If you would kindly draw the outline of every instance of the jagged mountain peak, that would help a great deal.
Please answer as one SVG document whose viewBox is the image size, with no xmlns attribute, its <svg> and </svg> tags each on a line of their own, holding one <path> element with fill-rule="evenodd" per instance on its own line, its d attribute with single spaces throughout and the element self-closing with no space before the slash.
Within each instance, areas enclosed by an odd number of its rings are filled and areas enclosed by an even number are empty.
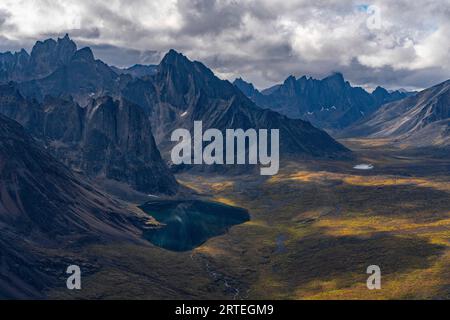
<svg viewBox="0 0 450 320">
<path fill-rule="evenodd" d="M 158 72 L 163 73 L 168 70 L 172 69 L 177 70 L 177 75 L 182 75 L 187 73 L 201 75 L 210 78 L 216 78 L 213 72 L 201 62 L 195 60 L 191 60 L 186 56 L 179 52 L 171 48 L 170 50 L 164 57 L 158 67 Z"/>
<path fill-rule="evenodd" d="M 58 42 L 64 42 L 62 41 L 67 42 L 68 42 L 72 41 L 68 33 L 67 33 L 63 36 L 65 37 L 59 38 L 58 37 Z"/>
<path fill-rule="evenodd" d="M 377 93 L 381 93 L 385 94 L 385 93 L 389 94 L 389 92 L 384 88 L 380 86 L 377 86 L 373 92 L 371 93 L 373 94 Z"/>
<path fill-rule="evenodd" d="M 287 84 L 295 82 L 297 80 L 295 76 L 294 75 L 290 75 L 285 79 L 284 84 Z"/>
<path fill-rule="evenodd" d="M 393 93 L 385 92 L 380 88 L 372 95 L 360 87 L 353 87 L 344 77 L 341 72 L 336 72 L 320 80 L 309 77 L 303 76 L 297 79 L 292 75 L 287 78 L 283 83 L 257 93 L 240 89 L 259 106 L 269 108 L 288 116 L 288 117 L 301 119 L 310 121 L 313 125 L 330 130 L 339 130 L 348 126 L 356 122 L 360 119 L 370 114 L 383 104 L 388 102 L 397 100 L 405 97 L 408 95 L 397 92 Z"/>
<path fill-rule="evenodd" d="M 77 50 L 76 44 L 66 35 L 65 37 L 56 39 L 47 39 L 43 41 L 37 41 L 33 47 L 30 54 L 24 49 L 13 54 L 9 52 L 0 55 L 0 82 L 15 81 L 21 82 L 29 80 L 44 78 L 52 73 L 58 68 L 69 63 Z"/>
<path fill-rule="evenodd" d="M 244 80 L 240 77 L 233 81 L 233 85 L 240 89 L 246 96 L 251 98 L 252 97 L 261 94 L 254 86 L 253 84 Z"/>
<path fill-rule="evenodd" d="M 160 65 L 177 65 L 181 63 L 190 63 L 191 61 L 185 56 L 181 53 L 177 51 L 174 49 L 170 49 L 165 55 L 161 61 Z"/>
<path fill-rule="evenodd" d="M 74 60 L 79 59 L 86 61 L 94 61 L 95 59 L 94 55 L 90 47 L 85 47 L 81 49 L 77 51 L 76 51 L 72 59 Z"/>
<path fill-rule="evenodd" d="M 152 125 L 155 129 L 156 137 L 162 151 L 168 154 L 172 145 L 169 135 L 174 128 L 180 128 L 193 129 L 193 120 L 202 120 L 204 128 L 216 128 L 222 131 L 228 128 L 280 129 L 280 148 L 287 154 L 300 154 L 306 156 L 337 156 L 348 155 L 348 150 L 322 131 L 301 120 L 289 119 L 275 112 L 261 109 L 236 87 L 228 81 L 219 79 L 206 65 L 196 61 L 191 61 L 186 57 L 171 51 L 161 63 L 158 72 L 151 82 L 143 86 L 141 81 L 135 81 L 127 87 L 125 94 L 128 98 L 141 104 L 151 115 Z"/>
</svg>

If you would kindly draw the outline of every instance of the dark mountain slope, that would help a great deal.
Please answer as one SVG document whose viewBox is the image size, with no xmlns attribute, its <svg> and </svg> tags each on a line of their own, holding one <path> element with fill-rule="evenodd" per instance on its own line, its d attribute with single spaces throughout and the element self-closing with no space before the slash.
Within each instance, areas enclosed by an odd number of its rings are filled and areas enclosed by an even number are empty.
<svg viewBox="0 0 450 320">
<path fill-rule="evenodd" d="M 274 87 L 261 93 L 250 84 L 240 79 L 237 80 L 233 83 L 239 88 L 259 106 L 273 109 L 292 118 L 298 118 L 306 120 L 319 127 L 332 130 L 344 128 L 375 111 L 380 106 L 385 103 L 406 97 L 408 93 L 402 93 L 398 91 L 390 93 L 383 88 L 379 87 L 371 94 L 359 87 L 352 87 L 349 82 L 345 81 L 341 73 L 336 73 L 321 80 L 312 79 L 304 76 L 298 79 L 292 76 L 288 77 L 283 84 Z"/>
<path fill-rule="evenodd" d="M 450 80 L 444 82 L 405 99 L 385 105 L 368 119 L 348 129 L 344 134 L 346 136 L 366 136 L 380 138 L 390 138 L 397 139 L 399 143 L 406 144 L 412 146 L 450 146 Z"/>
<path fill-rule="evenodd" d="M 142 106 L 150 116 L 154 130 L 155 137 L 162 150 L 166 151 L 170 149 L 170 133 L 177 128 L 193 129 L 194 120 L 202 120 L 204 129 L 215 128 L 221 130 L 237 128 L 276 129 L 280 129 L 280 145 L 282 154 L 297 154 L 297 155 L 334 157 L 348 154 L 348 150 L 334 140 L 326 133 L 313 127 L 310 123 L 300 120 L 289 119 L 273 111 L 260 109 L 239 90 L 228 81 L 221 80 L 215 76 L 211 70 L 198 61 L 193 62 L 172 49 L 164 58 L 158 67 L 158 73 L 149 80 L 137 80 L 130 83 L 122 92 L 125 98 Z"/>
<path fill-rule="evenodd" d="M 33 140 L 18 123 L 0 115 L 0 270 L 0 298 L 44 297 L 45 288 L 55 283 L 57 276 L 64 273 L 67 263 L 56 257 L 51 257 L 43 252 L 62 250 L 67 256 L 70 249 L 82 243 L 96 242 L 125 241 L 141 242 L 141 235 L 147 224 L 152 222 L 148 217 L 138 210 L 130 208 L 124 204 L 108 197 L 77 177 L 67 168 L 52 157 Z"/>
<path fill-rule="evenodd" d="M 101 61 L 95 59 L 90 48 L 84 48 L 74 53 L 70 60 L 65 64 L 56 69 L 53 73 L 44 78 L 25 82 L 20 84 L 20 90 L 25 96 L 35 98 L 41 102 L 45 96 L 50 95 L 54 97 L 63 97 L 72 96 L 76 101 L 82 105 L 86 104 L 91 97 L 97 97 L 116 92 L 120 86 L 120 76 L 115 73 L 111 68 Z"/>
<path fill-rule="evenodd" d="M 42 78 L 47 76 L 54 72 L 57 68 L 67 64 L 71 60 L 77 49 L 76 45 L 67 34 L 64 38 L 60 38 L 56 40 L 50 39 L 43 41 L 37 41 L 33 48 L 30 55 L 23 49 L 19 52 L 13 54 L 10 52 L 0 53 L 0 82 L 15 81 L 23 81 Z"/>
<path fill-rule="evenodd" d="M 110 67 L 118 74 L 128 74 L 136 78 L 141 78 L 151 76 L 156 74 L 157 70 L 157 65 L 145 65 L 137 64 L 127 68 L 122 69 L 115 67 Z"/>
<path fill-rule="evenodd" d="M 73 101 L 47 97 L 42 104 L 28 101 L 20 95 L 13 85 L 0 86 L 0 113 L 5 115 L 23 124 L 30 133 L 41 141 L 53 155 L 72 168 L 82 172 L 90 177 L 111 179 L 126 183 L 136 190 L 148 193 L 176 193 L 178 186 L 176 181 L 161 158 L 152 134 L 150 124 L 148 119 L 140 107 L 124 100 L 117 100 L 107 97 L 92 100 L 86 108 L 81 107 Z"/>
</svg>

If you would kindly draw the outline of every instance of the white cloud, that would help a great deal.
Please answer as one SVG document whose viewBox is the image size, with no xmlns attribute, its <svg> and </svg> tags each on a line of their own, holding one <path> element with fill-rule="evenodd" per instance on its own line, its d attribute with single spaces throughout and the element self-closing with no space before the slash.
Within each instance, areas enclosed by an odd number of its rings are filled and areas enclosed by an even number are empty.
<svg viewBox="0 0 450 320">
<path fill-rule="evenodd" d="M 100 1 L 80 0 L 1 0 L 0 5 L 0 48 L 16 43 L 29 48 L 34 40 L 67 32 L 78 42 L 96 47 L 121 48 L 116 55 L 110 50 L 99 51 L 100 58 L 117 63 L 121 55 L 128 55 L 122 60 L 127 61 L 139 56 L 147 57 L 146 52 L 161 52 L 151 56 L 158 57 L 170 48 L 182 51 L 192 58 L 204 61 L 217 72 L 225 77 L 243 76 L 261 87 L 281 81 L 290 74 L 306 74 L 318 77 L 326 75 L 333 71 L 342 71 L 353 83 L 368 86 L 379 84 L 394 86 L 424 87 L 450 77 L 449 41 L 450 0 L 424 0 L 419 2 L 376 0 L 367 3 L 350 0 L 241 0 L 117 0 Z M 369 14 L 365 11 L 370 4 L 380 9 L 380 29 L 369 29 L 366 24 Z"/>
</svg>

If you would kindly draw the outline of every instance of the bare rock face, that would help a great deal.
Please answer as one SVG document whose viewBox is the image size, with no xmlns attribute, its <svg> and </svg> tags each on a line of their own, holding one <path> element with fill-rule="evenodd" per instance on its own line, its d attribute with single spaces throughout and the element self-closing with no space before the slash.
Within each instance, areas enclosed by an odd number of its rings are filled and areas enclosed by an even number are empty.
<svg viewBox="0 0 450 320">
<path fill-rule="evenodd" d="M 73 169 L 82 172 L 90 177 L 110 179 L 125 183 L 139 191 L 149 193 L 173 194 L 177 192 L 178 184 L 162 159 L 152 134 L 150 123 L 143 110 L 138 106 L 124 100 L 113 100 L 110 96 L 91 100 L 87 107 L 82 108 L 74 101 L 48 97 L 41 104 L 23 98 L 14 86 L 10 85 L 0 86 L 0 112 L 24 125 L 31 134 L 42 142 L 55 157 Z"/>
<path fill-rule="evenodd" d="M 47 76 L 57 69 L 57 68 L 66 64 L 71 60 L 77 49 L 76 44 L 66 35 L 65 37 L 57 40 L 49 39 L 42 42 L 40 41 L 36 43 L 31 52 L 29 63 L 30 73 L 34 78 L 41 78 Z"/>
<path fill-rule="evenodd" d="M 420 92 L 415 95 L 399 101 L 387 104 L 381 108 L 369 118 L 356 124 L 345 131 L 343 135 L 348 136 L 367 136 L 377 138 L 391 138 L 405 145 L 421 147 L 438 146 L 450 146 L 450 137 L 449 133 L 450 121 L 450 79 L 444 82 Z"/>
<path fill-rule="evenodd" d="M 83 140 L 83 170 L 90 175 L 103 175 L 107 178 L 125 182 L 137 190 L 147 192 L 173 193 L 176 191 L 177 183 L 162 160 L 151 131 L 150 123 L 141 108 L 123 99 L 115 101 L 109 96 L 91 101 L 86 110 L 86 125 Z"/>
</svg>

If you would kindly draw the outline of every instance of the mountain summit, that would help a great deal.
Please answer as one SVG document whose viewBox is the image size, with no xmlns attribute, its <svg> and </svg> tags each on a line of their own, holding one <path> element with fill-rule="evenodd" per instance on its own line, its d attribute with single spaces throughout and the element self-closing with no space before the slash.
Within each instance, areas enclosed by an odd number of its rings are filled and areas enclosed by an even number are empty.
<svg viewBox="0 0 450 320">
<path fill-rule="evenodd" d="M 66 33 L 65 37 L 56 40 L 50 39 L 43 41 L 38 41 L 33 47 L 30 55 L 23 49 L 18 53 L 13 54 L 10 52 L 0 53 L 0 82 L 15 81 L 22 81 L 42 78 L 48 76 L 58 68 L 68 63 L 78 49 L 76 45 Z"/>
<path fill-rule="evenodd" d="M 122 92 L 125 98 L 138 104 L 146 110 L 152 122 L 156 139 L 162 151 L 167 153 L 171 149 L 170 134 L 175 128 L 184 128 L 192 130 L 194 121 L 202 119 L 204 129 L 216 128 L 222 131 L 226 129 L 280 129 L 280 146 L 283 154 L 294 154 L 308 156 L 317 156 L 334 157 L 350 153 L 347 149 L 332 139 L 327 133 L 314 127 L 308 122 L 290 119 L 276 112 L 259 108 L 238 89 L 229 82 L 216 77 L 212 71 L 200 62 L 191 60 L 172 49 L 166 55 L 158 67 L 158 71 L 154 76 L 147 80 L 140 79 L 130 82 Z"/>
</svg>

